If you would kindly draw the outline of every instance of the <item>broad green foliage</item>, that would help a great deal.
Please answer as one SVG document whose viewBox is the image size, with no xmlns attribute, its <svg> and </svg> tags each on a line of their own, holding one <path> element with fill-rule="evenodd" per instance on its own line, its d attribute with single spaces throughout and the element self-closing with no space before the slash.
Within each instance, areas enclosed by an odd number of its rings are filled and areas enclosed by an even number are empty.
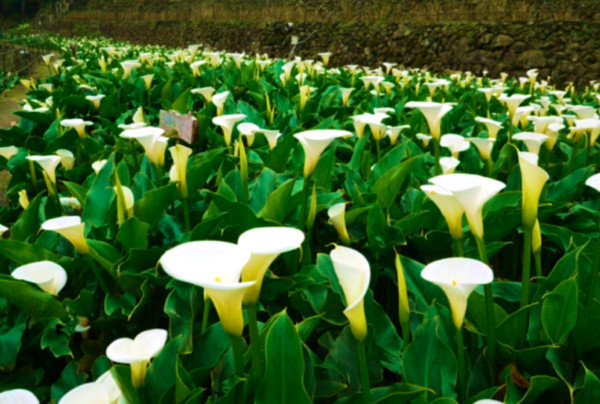
<svg viewBox="0 0 600 404">
<path fill-rule="evenodd" d="M 10 40 L 48 49 L 48 79 L 31 82 L 18 124 L 0 131 L 0 166 L 12 174 L 0 212 L 0 223 L 7 227 L 0 241 L 0 392 L 20 388 L 32 391 L 42 402 L 56 402 L 77 387 L 92 382 L 106 386 L 128 403 L 400 403 L 470 403 L 491 397 L 510 403 L 562 402 L 591 403 L 599 400 L 600 296 L 598 289 L 600 196 L 589 178 L 598 170 L 599 96 L 597 82 L 579 93 L 570 85 L 564 93 L 529 70 L 527 79 L 478 77 L 468 73 L 444 76 L 387 65 L 377 70 L 350 66 L 331 69 L 320 61 L 271 59 L 192 48 L 182 50 L 128 44 L 102 39 L 20 36 Z M 217 299 L 249 286 L 238 279 L 201 279 L 211 264 L 193 266 L 193 281 L 168 276 L 162 254 L 187 242 L 218 241 L 233 243 L 247 230 L 275 225 L 301 229 L 305 238 L 277 253 L 265 272 L 257 305 L 245 301 L 241 337 L 220 317 L 236 308 L 218 306 Z M 457 219 L 452 237 L 446 222 L 452 213 L 440 210 L 433 179 L 444 170 L 493 178 L 506 185 L 477 210 L 478 205 Z M 486 251 L 495 281 L 449 300 L 445 291 L 420 275 L 429 263 L 456 255 L 481 259 Z M 197 140 L 191 144 L 159 129 L 161 109 L 192 115 L 197 121 Z M 46 260 L 63 267 L 67 282 L 51 289 L 42 275 L 31 282 L 11 276 L 18 267 Z M 361 253 L 367 262 L 337 259 L 331 251 L 347 252 L 342 243 Z M 167 335 L 166 341 L 136 341 L 135 337 L 146 330 Z M 122 338 L 130 338 L 145 349 L 123 354 Z M 455 329 L 463 318 L 451 310 L 467 301 L 460 340 Z M 399 290 L 407 291 L 410 314 L 399 303 Z M 483 196 L 474 193 L 460 203 L 470 208 Z M 48 225 L 48 220 L 63 217 L 70 225 Z M 481 216 L 484 230 L 471 228 Z M 56 156 L 41 162 L 26 157 Z M 528 226 L 523 226 L 523 194 Z M 536 214 L 540 226 L 530 226 Z M 470 279 L 458 279 L 459 288 Z"/>
</svg>

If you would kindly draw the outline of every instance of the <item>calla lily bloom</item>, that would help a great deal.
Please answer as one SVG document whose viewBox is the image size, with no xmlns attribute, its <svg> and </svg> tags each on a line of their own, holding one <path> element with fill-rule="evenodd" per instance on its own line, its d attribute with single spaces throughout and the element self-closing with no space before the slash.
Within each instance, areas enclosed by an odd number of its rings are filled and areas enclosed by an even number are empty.
<svg viewBox="0 0 600 404">
<path fill-rule="evenodd" d="M 347 307 L 344 311 L 345 316 L 348 318 L 353 336 L 357 341 L 363 341 L 367 335 L 367 323 L 364 308 L 364 299 L 369 287 L 371 273 L 369 263 L 365 257 L 359 252 L 353 249 L 341 246 L 337 246 L 330 254 L 336 275 L 344 293 Z"/>
<path fill-rule="evenodd" d="M 446 221 L 451 235 L 454 240 L 460 240 L 462 237 L 462 218 L 465 210 L 455 196 L 449 191 L 437 185 L 424 185 L 420 188 L 436 205 L 444 217 Z"/>
<path fill-rule="evenodd" d="M 340 88 L 340 90 L 342 97 L 342 104 L 343 106 L 347 106 L 350 98 L 350 96 L 354 88 Z"/>
<path fill-rule="evenodd" d="M 538 155 L 542 144 L 548 139 L 548 136 L 539 133 L 529 132 L 522 132 L 514 135 L 511 137 L 515 140 L 519 140 L 524 142 L 529 152 Z"/>
<path fill-rule="evenodd" d="M 387 129 L 386 133 L 388 136 L 392 145 L 396 143 L 399 136 L 402 131 L 410 128 L 410 125 L 400 125 L 398 126 L 388 126 Z"/>
<path fill-rule="evenodd" d="M 577 118 L 582 120 L 587 119 L 598 119 L 598 116 L 594 107 L 587 105 L 572 105 L 568 108 L 577 115 Z"/>
<path fill-rule="evenodd" d="M 226 145 L 230 147 L 232 140 L 232 134 L 234 126 L 236 123 L 246 118 L 246 115 L 242 114 L 231 114 L 227 115 L 224 115 L 212 118 L 212 122 L 216 125 L 221 127 L 225 140 Z"/>
<path fill-rule="evenodd" d="M 86 136 L 85 127 L 93 125 L 93 122 L 81 120 L 83 119 L 65 119 L 61 121 L 61 125 L 66 128 L 70 128 L 75 129 L 81 139 L 85 139 Z"/>
<path fill-rule="evenodd" d="M 161 165 L 164 163 L 164 153 L 166 146 L 166 137 L 162 142 L 158 139 L 162 137 L 164 130 L 160 128 L 152 127 L 143 127 L 136 129 L 130 129 L 123 131 L 120 135 L 121 138 L 137 140 L 143 147 L 146 155 L 152 164 Z"/>
<path fill-rule="evenodd" d="M 71 170 L 74 166 L 75 162 L 75 158 L 72 152 L 66 149 L 59 149 L 55 151 L 55 154 L 60 157 L 60 161 L 65 170 Z"/>
<path fill-rule="evenodd" d="M 322 59 L 323 61 L 323 65 L 326 66 L 328 65 L 330 58 L 332 55 L 332 53 L 330 52 L 322 52 L 318 54 Z"/>
<path fill-rule="evenodd" d="M 346 202 L 341 202 L 343 203 L 338 203 L 330 207 L 327 212 L 329 218 L 328 223 L 333 225 L 339 236 L 343 244 L 350 245 L 351 241 L 346 227 L 345 214 Z"/>
<path fill-rule="evenodd" d="M 255 133 L 261 130 L 259 126 L 253 123 L 242 123 L 238 125 L 238 130 L 240 134 L 241 135 L 246 137 L 246 141 L 248 146 L 252 145 L 255 137 Z"/>
<path fill-rule="evenodd" d="M 227 97 L 230 95 L 229 91 L 226 91 L 219 93 L 212 96 L 212 103 L 216 106 L 217 110 L 217 116 L 218 116 L 222 115 Z"/>
<path fill-rule="evenodd" d="M 200 74 L 200 67 L 208 62 L 205 61 L 196 61 L 190 64 L 190 68 L 192 69 L 193 76 L 196 77 Z"/>
<path fill-rule="evenodd" d="M 589 177 L 584 184 L 594 189 L 599 192 L 600 192 L 600 173 L 599 173 Z"/>
<path fill-rule="evenodd" d="M 40 165 L 43 170 L 44 174 L 52 184 L 56 184 L 56 168 L 61 161 L 61 157 L 55 156 L 27 156 L 27 160 L 33 161 Z"/>
<path fill-rule="evenodd" d="M 560 124 L 564 121 L 561 117 L 555 116 L 530 116 L 528 120 L 534 122 L 534 128 L 533 132 L 538 133 L 545 133 L 549 124 L 556 123 Z"/>
<path fill-rule="evenodd" d="M 112 361 L 117 363 L 130 364 L 131 370 L 132 384 L 136 387 L 140 387 L 144 385 L 146 369 L 151 359 L 158 355 L 165 344 L 168 336 L 167 331 L 162 329 L 152 329 L 139 333 L 134 339 L 126 338 L 121 338 L 114 341 L 106 348 L 106 356 Z"/>
<path fill-rule="evenodd" d="M 91 164 L 93 171 L 94 169 L 95 174 L 99 174 L 99 173 L 108 161 L 105 159 L 102 160 L 95 161 L 92 165 Z"/>
<path fill-rule="evenodd" d="M 449 149 L 453 157 L 457 159 L 460 152 L 469 149 L 470 145 L 469 141 L 462 136 L 454 134 L 446 134 L 441 137 L 440 142 L 440 146 L 444 147 Z"/>
<path fill-rule="evenodd" d="M 482 160 L 487 161 L 491 159 L 491 155 L 494 144 L 496 139 L 494 138 L 470 138 L 469 141 L 475 145 L 478 150 Z"/>
<path fill-rule="evenodd" d="M 492 120 L 487 118 L 479 117 L 475 117 L 475 121 L 479 123 L 483 123 L 486 127 L 488 134 L 490 138 L 496 138 L 498 133 L 502 126 L 502 123 L 497 121 Z"/>
<path fill-rule="evenodd" d="M 457 158 L 453 157 L 443 157 L 441 158 L 440 159 L 440 165 L 442 169 L 443 174 L 449 174 L 453 173 L 460 163 L 460 162 Z"/>
<path fill-rule="evenodd" d="M 280 132 L 276 130 L 272 130 L 260 129 L 259 133 L 262 133 L 265 137 L 268 143 L 270 150 L 273 150 L 277 144 L 277 139 L 282 136 Z"/>
<path fill-rule="evenodd" d="M 65 285 L 67 280 L 67 275 L 62 266 L 50 261 L 41 261 L 19 266 L 11 274 L 14 278 L 37 284 L 41 289 L 53 295 L 57 295 Z"/>
<path fill-rule="evenodd" d="M 571 133 L 576 135 L 576 140 L 583 133 L 589 133 L 589 145 L 594 146 L 597 140 L 600 135 L 600 119 L 594 118 L 589 119 L 580 119 L 574 120 L 574 127 L 570 128 Z"/>
<path fill-rule="evenodd" d="M 0 239 L 9 229 L 9 228 L 5 226 L 0 224 Z"/>
<path fill-rule="evenodd" d="M 459 330 L 462 326 L 467 306 L 467 301 L 470 294 L 477 286 L 491 283 L 493 280 L 493 272 L 488 266 L 480 261 L 468 258 L 457 258 L 459 257 L 439 260 L 431 263 L 424 268 L 421 273 L 422 278 L 439 286 L 445 293 L 449 301 L 454 325 Z"/>
<path fill-rule="evenodd" d="M 548 173 L 537 165 L 538 160 L 538 156 L 533 153 L 519 152 L 518 155 L 521 174 L 522 178 L 523 208 L 523 223 L 529 230 L 534 227 L 537 216 L 539 199 L 543 188 L 549 177 Z"/>
<path fill-rule="evenodd" d="M 421 140 L 423 147 L 427 147 L 432 138 L 430 135 L 422 134 L 423 133 L 419 133 L 415 135 L 417 139 Z"/>
<path fill-rule="evenodd" d="M 429 180 L 432 184 L 437 185 L 452 193 L 457 200 L 462 206 L 464 210 L 472 233 L 483 241 L 484 230 L 483 225 L 482 210 L 485 203 L 504 188 L 506 185 L 499 181 L 478 175 L 470 174 L 447 174 L 434 177 Z"/>
<path fill-rule="evenodd" d="M 82 207 L 78 200 L 74 197 L 60 197 L 59 199 L 60 203 L 63 207 L 68 208 L 74 210 L 81 210 Z"/>
<path fill-rule="evenodd" d="M 522 102 L 531 96 L 527 94 L 512 94 L 510 97 L 504 94 L 502 94 L 499 98 L 500 101 L 507 105 L 508 112 L 509 116 L 512 120 L 515 114 L 517 109 Z"/>
<path fill-rule="evenodd" d="M 95 109 L 99 109 L 101 101 L 105 96 L 104 94 L 100 94 L 96 95 L 89 95 L 85 97 L 85 98 L 93 104 Z"/>
<path fill-rule="evenodd" d="M 242 270 L 242 282 L 256 282 L 248 288 L 242 301 L 246 304 L 255 304 L 258 302 L 263 279 L 267 270 L 274 260 L 281 254 L 299 248 L 304 240 L 304 235 L 302 231 L 293 228 L 283 227 L 263 227 L 251 229 L 245 232 L 238 238 L 238 245 L 251 253 L 251 257 Z"/>
<path fill-rule="evenodd" d="M 379 76 L 362 76 L 361 79 L 363 81 L 365 90 L 369 90 L 370 87 L 373 87 L 375 91 L 379 92 L 379 85 L 384 79 L 383 77 Z"/>
<path fill-rule="evenodd" d="M 127 212 L 128 217 L 133 217 L 133 209 L 135 201 L 134 195 L 131 189 L 128 187 L 121 185 L 120 187 L 123 194 L 123 201 L 124 207 Z M 117 196 L 117 200 L 119 199 L 118 186 L 114 186 L 113 189 Z"/>
<path fill-rule="evenodd" d="M 29 199 L 27 195 L 27 193 L 25 189 L 19 191 L 19 203 L 22 208 L 26 210 L 29 205 Z"/>
<path fill-rule="evenodd" d="M 205 87 L 201 88 L 192 89 L 190 93 L 197 94 L 201 94 L 207 102 L 211 102 L 215 91 L 216 90 L 212 87 Z"/>
<path fill-rule="evenodd" d="M 550 123 L 547 127 L 545 133 L 548 137 L 545 143 L 546 148 L 551 151 L 554 147 L 557 141 L 560 130 L 564 129 L 566 126 L 561 123 Z"/>
<path fill-rule="evenodd" d="M 110 371 L 107 371 L 94 382 L 101 385 L 105 388 L 109 395 L 109 404 L 127 404 L 118 385 L 112 375 Z"/>
<path fill-rule="evenodd" d="M 1 156 L 7 160 L 9 160 L 18 153 L 19 149 L 17 147 L 13 146 L 8 146 L 4 147 L 0 147 L 0 156 Z"/>
<path fill-rule="evenodd" d="M 246 249 L 235 244 L 218 241 L 197 241 L 182 244 L 169 250 L 160 258 L 160 262 L 167 274 L 178 280 L 203 287 L 206 295 L 212 300 L 220 319 L 223 328 L 229 335 L 241 336 L 243 331 L 242 301 L 246 291 L 256 283 L 255 281 L 239 283 L 239 279 L 243 269 L 252 256 Z"/>
<path fill-rule="evenodd" d="M 124 72 L 123 77 L 123 79 L 127 79 L 130 75 L 132 69 L 140 67 L 140 63 L 136 61 L 132 60 L 127 61 L 121 62 L 121 66 L 122 66 Z"/>
<path fill-rule="evenodd" d="M 24 389 L 13 389 L 0 393 L 0 403 L 7 404 L 39 404 L 39 401 L 35 395 L 29 391 Z"/>
<path fill-rule="evenodd" d="M 188 158 L 192 153 L 192 149 L 189 148 L 180 144 L 171 147 L 169 150 L 171 154 L 176 172 L 176 176 L 178 181 L 178 187 L 181 194 L 183 198 L 187 198 L 188 194 L 187 183 L 187 172 Z"/>
<path fill-rule="evenodd" d="M 351 132 L 340 130 L 310 130 L 295 134 L 294 137 L 299 141 L 303 148 L 305 153 L 304 170 L 304 176 L 307 177 L 314 171 L 320 156 L 327 146 L 336 138 L 353 136 Z"/>
<path fill-rule="evenodd" d="M 429 127 L 431 136 L 438 141 L 441 136 L 441 122 L 443 117 L 453 108 L 453 104 L 448 103 L 426 102 L 411 101 L 404 106 L 407 108 L 418 108 L 425 117 Z"/>
<path fill-rule="evenodd" d="M 152 74 L 148 74 L 150 75 L 145 75 L 141 77 L 145 84 L 145 87 L 147 91 L 149 91 L 151 87 L 152 79 L 153 81 L 154 75 Z"/>
<path fill-rule="evenodd" d="M 85 224 L 81 220 L 80 216 L 64 216 L 45 221 L 41 227 L 44 230 L 57 232 L 67 239 L 71 243 L 78 253 L 84 255 L 89 253 L 89 247 L 84 235 Z"/>
</svg>

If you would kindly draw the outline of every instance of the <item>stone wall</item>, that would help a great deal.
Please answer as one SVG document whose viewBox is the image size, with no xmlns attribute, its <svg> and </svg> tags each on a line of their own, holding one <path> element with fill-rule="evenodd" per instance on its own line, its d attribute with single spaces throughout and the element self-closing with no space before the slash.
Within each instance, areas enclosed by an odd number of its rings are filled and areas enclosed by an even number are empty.
<svg viewBox="0 0 600 404">
<path fill-rule="evenodd" d="M 392 61 L 410 67 L 426 67 L 433 71 L 470 70 L 479 74 L 485 67 L 493 76 L 503 71 L 518 75 L 533 67 L 540 68 L 542 77 L 550 76 L 557 82 L 575 81 L 582 86 L 592 79 L 600 79 L 600 13 L 599 7 L 590 7 L 590 1 L 569 2 L 573 7 L 564 7 L 564 1 L 487 1 L 459 0 L 466 5 L 451 12 L 446 8 L 456 0 L 427 0 L 420 2 L 421 6 L 410 9 L 411 1 L 316 0 L 308 2 L 312 6 L 299 9 L 297 1 L 242 0 L 232 3 L 203 0 L 192 2 L 166 2 L 162 5 L 157 4 L 158 0 L 146 0 L 148 4 L 138 1 L 126 7 L 128 0 L 114 2 L 113 8 L 93 9 L 93 2 L 85 9 L 72 11 L 50 27 L 64 34 L 97 34 L 138 43 L 152 43 L 177 46 L 200 42 L 217 49 L 252 53 L 265 52 L 273 56 L 289 56 L 291 35 L 299 35 L 300 41 L 294 52 L 304 57 L 316 57 L 318 52 L 328 50 L 334 53 L 331 63 L 340 65 L 351 63 L 375 66 L 384 61 Z M 441 13 L 445 16 L 444 23 L 432 22 L 431 17 Z M 429 20 L 425 20 L 423 4 L 430 4 Z M 287 29 L 287 21 L 295 22 L 291 30 Z M 510 4 L 512 11 L 501 14 L 499 10 L 506 10 Z M 495 12 L 497 17 L 495 22 L 489 22 Z M 582 5 L 588 7 L 585 17 Z M 553 5 L 542 9 L 542 4 Z M 414 19 L 407 17 L 412 11 Z"/>
</svg>

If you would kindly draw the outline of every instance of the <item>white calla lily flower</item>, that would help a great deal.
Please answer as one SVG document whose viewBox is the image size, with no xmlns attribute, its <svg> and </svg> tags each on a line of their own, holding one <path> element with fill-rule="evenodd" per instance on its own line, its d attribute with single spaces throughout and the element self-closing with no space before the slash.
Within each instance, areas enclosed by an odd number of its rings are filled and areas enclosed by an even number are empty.
<svg viewBox="0 0 600 404">
<path fill-rule="evenodd" d="M 52 184 L 56 184 L 56 168 L 61 161 L 61 157 L 55 156 L 27 156 L 27 160 L 33 161 L 40 165 L 43 170 L 43 172 L 47 177 Z"/>
<path fill-rule="evenodd" d="M 220 319 L 223 328 L 228 334 L 241 337 L 243 329 L 242 301 L 246 292 L 256 282 L 239 282 L 240 276 L 244 267 L 250 259 L 251 255 L 246 249 L 235 244 L 218 241 L 197 241 L 182 244 L 169 250 L 160 258 L 160 262 L 167 274 L 178 280 L 203 287 L 206 295 L 212 300 Z"/>
<path fill-rule="evenodd" d="M 214 105 L 216 106 L 217 110 L 217 116 L 218 116 L 222 115 L 224 108 L 225 103 L 230 93 L 229 91 L 223 91 L 225 92 L 217 93 L 218 94 L 213 95 L 211 100 Z"/>
<path fill-rule="evenodd" d="M 214 92 L 215 94 L 215 89 L 212 87 L 203 87 L 201 88 L 196 88 L 191 90 L 192 95 L 193 94 L 200 94 L 206 101 L 207 102 L 211 102 L 213 97 Z"/>
<path fill-rule="evenodd" d="M 226 145 L 230 146 L 232 142 L 232 137 L 233 129 L 236 123 L 246 118 L 246 115 L 242 114 L 230 114 L 226 115 L 223 115 L 212 118 L 212 123 L 220 127 L 221 127 L 225 140 Z"/>
<path fill-rule="evenodd" d="M 40 226 L 44 230 L 57 232 L 65 238 L 71 243 L 78 253 L 84 255 L 89 253 L 89 246 L 84 236 L 85 225 L 79 216 L 65 216 L 47 220 Z"/>
<path fill-rule="evenodd" d="M 39 401 L 35 395 L 31 392 L 27 390 L 23 389 L 14 389 L 0 393 L 0 403 L 5 404 L 39 404 Z"/>
<path fill-rule="evenodd" d="M 600 173 L 593 175 L 590 177 L 585 181 L 585 185 L 586 185 L 594 189 L 599 192 L 600 192 Z"/>
<path fill-rule="evenodd" d="M 9 160 L 19 152 L 18 148 L 14 146 L 7 146 L 5 147 L 0 147 L 0 156 L 1 156 L 7 160 Z"/>
<path fill-rule="evenodd" d="M 440 165 L 442 169 L 443 174 L 449 174 L 453 173 L 460 163 L 460 162 L 461 161 L 454 157 L 444 157 L 440 158 Z"/>
<path fill-rule="evenodd" d="M 367 324 L 364 307 L 364 298 L 368 290 L 371 276 L 370 265 L 366 258 L 359 252 L 353 249 L 341 246 L 337 246 L 330 254 L 337 278 L 343 290 L 347 307 L 343 312 L 349 321 L 352 333 L 355 339 L 362 341 L 367 337 Z"/>
<path fill-rule="evenodd" d="M 277 141 L 280 136 L 281 138 L 281 134 L 279 131 L 275 130 L 260 129 L 259 133 L 262 133 L 265 137 L 269 146 L 270 150 L 273 150 L 277 144 Z"/>
<path fill-rule="evenodd" d="M 91 383 L 86 383 L 78 386 L 71 390 L 59 400 L 58 404 L 77 404 L 81 403 L 92 404 L 111 404 L 108 390 L 103 385 L 93 382 Z"/>
<path fill-rule="evenodd" d="M 522 202 L 523 210 L 522 214 L 524 226 L 530 229 L 534 227 L 537 216 L 539 200 L 543 188 L 549 177 L 548 173 L 543 169 L 537 165 L 538 161 L 538 155 L 533 153 L 519 152 L 518 155 L 522 181 L 522 192 L 523 198 Z"/>
<path fill-rule="evenodd" d="M 522 141 L 526 146 L 529 152 L 538 155 L 542 144 L 548 139 L 548 136 L 540 133 L 530 132 L 523 132 L 512 135 L 512 139 Z"/>
<path fill-rule="evenodd" d="M 466 150 L 470 148 L 470 143 L 467 139 L 462 136 L 454 134 L 446 134 L 441 137 L 440 142 L 440 146 L 447 148 L 451 153 L 454 158 L 458 159 L 459 153 Z"/>
<path fill-rule="evenodd" d="M 99 94 L 97 95 L 89 95 L 85 97 L 85 98 L 93 104 L 95 109 L 99 109 L 100 108 L 101 100 L 106 96 L 103 94 Z"/>
<path fill-rule="evenodd" d="M 14 278 L 37 284 L 41 289 L 53 295 L 57 295 L 65 285 L 67 280 L 67 275 L 62 266 L 50 261 L 40 261 L 20 266 L 11 273 Z"/>
<path fill-rule="evenodd" d="M 470 138 L 469 141 L 475 145 L 483 161 L 487 161 L 491 159 L 491 155 L 496 139 L 494 138 Z"/>
<path fill-rule="evenodd" d="M 304 240 L 304 235 L 302 231 L 293 228 L 285 227 L 262 227 L 248 230 L 241 235 L 238 240 L 238 245 L 251 253 L 250 259 L 245 265 L 242 271 L 242 282 L 256 282 L 248 288 L 242 301 L 246 304 L 254 304 L 258 303 L 260 293 L 263 279 L 269 267 L 276 258 L 281 254 L 299 248 Z"/>
<path fill-rule="evenodd" d="M 489 137 L 494 139 L 496 138 L 499 131 L 502 127 L 502 123 L 497 121 L 486 118 L 480 117 L 476 117 L 475 120 L 476 122 L 481 123 L 485 125 L 488 132 Z"/>
<path fill-rule="evenodd" d="M 180 144 L 178 144 L 169 148 L 173 161 L 173 166 L 175 167 L 179 190 L 183 198 L 187 198 L 188 194 L 187 183 L 187 170 L 188 160 L 192 153 L 192 149 L 187 147 Z"/>
<path fill-rule="evenodd" d="M 60 161 L 65 170 L 69 170 L 73 169 L 75 162 L 75 158 L 73 154 L 70 150 L 64 149 L 59 149 L 55 151 L 55 154 L 60 157 Z"/>
<path fill-rule="evenodd" d="M 532 96 L 528 94 L 513 94 L 509 96 L 502 94 L 498 99 L 507 106 L 509 118 L 513 118 L 515 114 L 517 109 L 520 105 L 523 102 Z"/>
<path fill-rule="evenodd" d="M 453 108 L 454 104 L 448 103 L 426 102 L 411 101 L 404 106 L 407 108 L 416 108 L 424 115 L 429 127 L 431 136 L 438 141 L 441 136 L 441 122 L 443 117 Z"/>
<path fill-rule="evenodd" d="M 447 258 L 430 263 L 422 270 L 421 275 L 422 278 L 439 286 L 444 292 L 449 300 L 453 322 L 457 329 L 461 329 L 466 311 L 468 298 L 471 293 L 477 286 L 491 283 L 493 280 L 493 272 L 487 265 L 478 260 L 467 258 Z"/>
<path fill-rule="evenodd" d="M 91 166 L 97 176 L 99 173 L 106 164 L 108 160 L 104 159 L 102 160 L 98 160 L 93 163 L 92 164 Z"/>
<path fill-rule="evenodd" d="M 478 175 L 462 174 L 447 174 L 434 177 L 429 180 L 432 184 L 437 185 L 452 193 L 457 200 L 462 206 L 464 210 L 472 233 L 483 241 L 484 231 L 482 213 L 483 207 L 486 202 L 503 189 L 506 185 L 499 181 Z"/>
<path fill-rule="evenodd" d="M 342 202 L 333 205 L 328 209 L 327 213 L 329 218 L 328 223 L 333 225 L 339 236 L 343 244 L 350 246 L 351 240 L 346 227 L 345 214 L 346 206 L 346 202 Z"/>
<path fill-rule="evenodd" d="M 350 99 L 350 96 L 354 88 L 340 88 L 340 90 L 342 97 L 342 105 L 347 107 Z"/>
<path fill-rule="evenodd" d="M 424 185 L 420 188 L 436 205 L 446 220 L 450 233 L 453 239 L 458 240 L 462 239 L 462 218 L 465 210 L 455 196 L 449 191 L 437 185 Z"/>
<path fill-rule="evenodd" d="M 129 364 L 131 368 L 132 384 L 136 387 L 140 387 L 144 385 L 146 369 L 151 359 L 158 355 L 165 344 L 168 336 L 168 331 L 161 329 L 151 329 L 139 333 L 134 339 L 128 338 L 121 338 L 114 341 L 106 348 L 106 356 L 113 362 L 125 364 Z"/>
<path fill-rule="evenodd" d="M 310 130 L 301 132 L 294 135 L 295 138 L 299 141 L 305 152 L 304 173 L 305 178 L 312 174 L 322 153 L 325 149 L 334 139 L 344 137 L 352 136 L 352 133 L 344 130 L 330 130 L 325 129 L 321 130 Z"/>
<path fill-rule="evenodd" d="M 121 138 L 128 139 L 135 139 L 141 144 L 144 149 L 146 155 L 151 163 L 157 165 L 162 165 L 161 160 L 164 164 L 164 153 L 166 146 L 165 141 L 159 141 L 165 131 L 162 128 L 144 126 L 136 129 L 130 129 L 123 131 L 120 135 Z"/>
<path fill-rule="evenodd" d="M 60 122 L 63 127 L 71 129 L 75 129 L 81 139 L 84 139 L 86 136 L 85 127 L 93 125 L 93 122 L 89 121 L 86 121 L 82 119 L 77 118 L 75 119 L 65 119 Z"/>
<path fill-rule="evenodd" d="M 241 135 L 246 137 L 246 142 L 249 147 L 253 144 L 255 136 L 255 133 L 261 131 L 260 127 L 254 123 L 246 122 L 238 125 L 238 130 L 240 134 Z"/>
</svg>

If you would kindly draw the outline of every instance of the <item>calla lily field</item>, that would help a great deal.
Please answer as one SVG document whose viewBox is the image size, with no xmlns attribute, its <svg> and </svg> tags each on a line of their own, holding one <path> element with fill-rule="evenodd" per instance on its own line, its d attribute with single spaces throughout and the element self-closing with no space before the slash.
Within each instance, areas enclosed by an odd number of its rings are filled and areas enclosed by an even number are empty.
<svg viewBox="0 0 600 404">
<path fill-rule="evenodd" d="M 380 67 L 338 66 L 327 48 L 311 59 L 281 59 L 219 51 L 195 44 L 183 49 L 136 45 L 111 40 L 22 35 L 8 38 L 16 44 L 45 48 L 46 77 L 21 80 L 27 91 L 17 123 L 0 131 L 0 166 L 11 174 L 0 216 L 0 402 L 13 403 L 333 403 L 593 403 L 600 394 L 600 232 L 599 81 L 582 88 L 548 82 L 533 68 L 522 77 L 491 77 L 464 72 L 435 73 L 383 63 Z"/>
</svg>

